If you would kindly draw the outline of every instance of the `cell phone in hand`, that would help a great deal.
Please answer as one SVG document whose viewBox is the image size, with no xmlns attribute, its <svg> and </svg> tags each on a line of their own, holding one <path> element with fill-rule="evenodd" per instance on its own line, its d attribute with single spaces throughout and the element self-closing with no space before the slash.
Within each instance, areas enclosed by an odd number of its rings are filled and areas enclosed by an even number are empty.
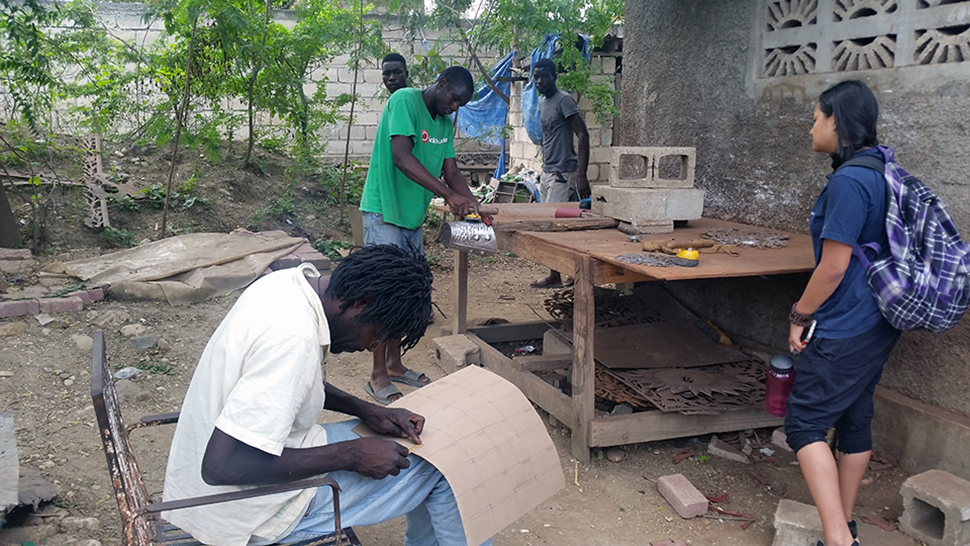
<svg viewBox="0 0 970 546">
<path fill-rule="evenodd" d="M 815 330 L 817 323 L 814 319 L 809 326 L 805 331 L 802 341 L 807 344 L 811 340 Z"/>
</svg>

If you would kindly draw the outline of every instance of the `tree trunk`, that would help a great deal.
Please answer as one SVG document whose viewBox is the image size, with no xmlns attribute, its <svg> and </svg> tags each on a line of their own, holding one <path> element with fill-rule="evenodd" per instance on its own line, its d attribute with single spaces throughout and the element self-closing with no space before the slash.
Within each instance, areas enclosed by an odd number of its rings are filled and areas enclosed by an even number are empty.
<svg viewBox="0 0 970 546">
<path fill-rule="evenodd" d="M 0 247 L 7 248 L 19 248 L 23 245 L 20 237 L 18 224 L 14 216 L 7 197 L 6 190 L 2 182 L 0 182 Z"/>
</svg>

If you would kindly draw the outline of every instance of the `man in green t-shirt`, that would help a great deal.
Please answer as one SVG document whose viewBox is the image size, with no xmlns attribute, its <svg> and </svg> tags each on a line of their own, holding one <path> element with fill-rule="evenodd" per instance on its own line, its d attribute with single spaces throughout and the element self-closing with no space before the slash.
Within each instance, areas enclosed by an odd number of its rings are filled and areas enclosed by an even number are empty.
<svg viewBox="0 0 970 546">
<path fill-rule="evenodd" d="M 394 92 L 385 107 L 379 124 L 360 206 L 363 217 L 365 245 L 391 244 L 424 253 L 422 226 L 432 195 L 442 196 L 458 217 L 479 212 L 478 205 L 457 165 L 453 142 L 454 127 L 450 116 L 471 99 L 473 84 L 471 74 L 464 68 L 456 66 L 444 71 L 433 85 L 423 90 L 404 88 Z M 385 404 L 403 396 L 392 381 L 419 387 L 431 382 L 426 375 L 407 369 L 401 361 L 400 340 L 391 340 L 375 348 L 373 373 L 364 388 L 376 399 Z"/>
</svg>

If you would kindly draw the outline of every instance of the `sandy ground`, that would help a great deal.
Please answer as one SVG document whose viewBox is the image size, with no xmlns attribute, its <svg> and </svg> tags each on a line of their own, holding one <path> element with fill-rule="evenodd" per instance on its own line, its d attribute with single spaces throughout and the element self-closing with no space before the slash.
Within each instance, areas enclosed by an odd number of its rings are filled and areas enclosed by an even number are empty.
<svg viewBox="0 0 970 546">
<path fill-rule="evenodd" d="M 0 379 L 0 410 L 15 415 L 21 467 L 36 468 L 62 489 L 53 504 L 73 516 L 97 518 L 92 528 L 36 538 L 37 546 L 57 546 L 94 538 L 104 544 L 120 544 L 119 519 L 96 426 L 89 392 L 90 351 L 81 349 L 73 337 L 104 330 L 113 369 L 133 366 L 153 370 L 130 381 L 136 389 L 121 403 L 128 422 L 144 415 L 178 410 L 195 365 L 207 339 L 239 294 L 229 294 L 204 303 L 180 307 L 157 303 L 105 301 L 88 306 L 84 311 L 56 316 L 54 322 L 42 327 L 32 318 L 24 320 L 30 329 L 20 336 L 0 338 L 0 370 L 12 373 Z M 595 450 L 590 464 L 579 464 L 569 456 L 569 431 L 557 425 L 547 426 L 560 454 L 567 487 L 495 537 L 495 545 L 639 545 L 665 539 L 682 539 L 693 545 L 768 546 L 773 540 L 772 516 L 781 497 L 809 503 L 810 496 L 791 455 L 776 449 L 778 461 L 747 465 L 722 459 L 703 457 L 709 436 L 622 446 L 623 460 L 614 463 Z M 515 322 L 533 321 L 548 293 L 530 289 L 527 283 L 545 272 L 539 267 L 517 259 L 471 260 L 469 317 L 474 318 L 498 317 Z M 742 531 L 740 522 L 710 514 L 711 518 L 681 519 L 657 492 L 657 478 L 679 472 L 707 495 L 727 494 L 729 501 L 719 504 L 725 510 L 753 515 L 756 522 Z M 868 472 L 856 509 L 857 517 L 901 512 L 900 483 L 907 477 L 896 468 Z M 134 445 L 150 493 L 160 493 L 171 431 L 155 429 L 135 434 Z M 329 364 L 328 377 L 336 386 L 362 397 L 371 366 L 370 354 L 336 355 Z M 436 379 L 445 375 L 434 359 L 431 341 L 448 321 L 440 317 L 420 344 L 405 356 L 405 364 Z M 169 351 L 137 352 L 119 331 L 123 324 L 140 324 L 172 345 Z M 400 519 L 358 531 L 365 545 L 403 545 L 404 521 Z M 872 525 L 860 525 L 864 545 L 917 545 L 900 532 L 885 532 Z M 446 314 L 451 314 L 451 271 L 437 270 L 435 300 Z M 688 451 L 696 455 L 674 464 L 674 455 Z M 759 438 L 769 442 L 771 430 L 758 430 Z M 11 535 L 0 530 L 0 546 Z M 107 320 L 113 317 L 127 319 L 113 325 Z M 763 484 L 752 475 L 754 470 L 767 484 Z"/>
</svg>

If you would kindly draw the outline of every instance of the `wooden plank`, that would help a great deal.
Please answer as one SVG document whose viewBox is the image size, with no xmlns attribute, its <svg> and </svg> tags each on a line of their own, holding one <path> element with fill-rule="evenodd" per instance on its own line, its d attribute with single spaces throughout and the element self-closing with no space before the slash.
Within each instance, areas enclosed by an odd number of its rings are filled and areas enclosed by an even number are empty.
<svg viewBox="0 0 970 546">
<path fill-rule="evenodd" d="M 592 260 L 586 256 L 577 258 L 575 268 L 577 273 L 574 286 L 573 337 L 574 344 L 572 374 L 572 394 L 573 410 L 578 427 L 573 429 L 571 451 L 574 457 L 582 463 L 588 462 L 590 457 L 589 446 L 589 424 L 594 416 L 595 392 L 594 334 L 595 326 L 595 310 L 594 287 L 592 283 Z"/>
<path fill-rule="evenodd" d="M 587 254 L 597 260 L 643 276 L 645 280 L 680 280 L 753 276 L 807 272 L 814 269 L 814 256 L 810 236 L 788 233 L 782 231 L 706 218 L 691 221 L 687 227 L 675 229 L 674 233 L 666 234 L 643 235 L 643 240 L 693 239 L 700 238 L 704 232 L 719 228 L 749 231 L 764 230 L 784 234 L 789 237 L 787 246 L 779 249 L 740 249 L 740 255 L 736 257 L 725 254 L 700 254 L 700 265 L 693 267 L 650 267 L 626 263 L 615 259 L 619 255 L 643 252 L 641 243 L 630 242 L 625 235 L 617 230 L 546 232 L 528 232 L 517 234 L 528 237 L 530 246 L 538 249 L 535 254 L 542 256 L 542 252 L 568 252 L 572 254 Z"/>
<path fill-rule="evenodd" d="M 497 232 L 496 239 L 500 250 L 513 253 L 520 257 L 570 276 L 574 276 L 575 257 L 581 255 L 567 249 L 538 242 L 532 238 L 527 236 L 528 232 Z"/>
<path fill-rule="evenodd" d="M 772 416 L 759 407 L 745 410 L 726 411 L 719 415 L 686 415 L 678 413 L 665 413 L 658 411 L 652 411 L 605 417 L 592 420 L 589 425 L 589 445 L 595 447 L 611 446 L 701 435 L 711 433 L 735 431 L 783 425 L 784 419 Z"/>
<path fill-rule="evenodd" d="M 527 372 L 546 371 L 566 369 L 572 365 L 573 358 L 571 354 L 544 354 L 542 355 L 533 355 L 513 357 L 512 361 L 520 371 Z"/>
<path fill-rule="evenodd" d="M 542 337 L 545 332 L 550 327 L 546 322 L 535 322 L 492 325 L 468 328 L 468 332 L 472 333 L 488 343 L 500 343 L 513 341 L 537 339 Z"/>
<path fill-rule="evenodd" d="M 522 219 L 507 220 L 500 215 L 495 215 L 492 226 L 496 232 L 519 231 L 526 231 L 549 232 L 583 230 L 610 229 L 615 228 L 619 222 L 611 218 L 600 216 L 568 218 L 536 219 L 532 220 Z"/>
<path fill-rule="evenodd" d="M 467 281 L 468 277 L 468 256 L 466 252 L 455 250 L 454 255 L 455 262 L 454 287 L 455 309 L 452 331 L 453 334 L 462 334 L 466 332 L 467 328 L 467 317 L 468 295 Z"/>
<path fill-rule="evenodd" d="M 482 362 L 488 368 L 512 383 L 523 392 L 527 398 L 538 405 L 568 427 L 575 431 L 576 427 L 571 399 L 560 391 L 533 374 L 519 371 L 512 361 L 482 339 L 472 334 L 465 335 L 480 347 Z"/>
</svg>

